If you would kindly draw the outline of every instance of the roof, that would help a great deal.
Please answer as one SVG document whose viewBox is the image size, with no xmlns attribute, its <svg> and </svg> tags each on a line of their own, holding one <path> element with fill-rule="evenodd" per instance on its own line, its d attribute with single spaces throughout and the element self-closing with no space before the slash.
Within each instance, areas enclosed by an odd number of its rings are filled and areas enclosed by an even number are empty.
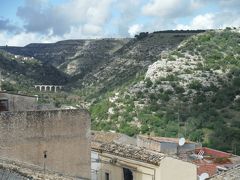
<svg viewBox="0 0 240 180">
<path fill-rule="evenodd" d="M 108 143 L 113 142 L 113 141 L 118 139 L 123 136 L 122 134 L 109 132 L 93 131 L 91 133 L 91 141 L 93 142 L 104 143 Z"/>
<path fill-rule="evenodd" d="M 114 141 L 115 140 L 119 139 L 121 136 L 121 134 L 109 132 L 96 131 L 92 131 L 91 134 L 91 149 L 96 151 L 100 151 L 101 149 L 101 145 L 106 143 L 110 143 Z"/>
<path fill-rule="evenodd" d="M 15 161 L 4 159 L 1 158 L 0 161 L 0 173 L 1 179 L 6 179 L 25 180 L 30 180 L 28 179 L 37 180 L 46 180 L 44 179 L 52 180 L 71 180 L 75 179 L 73 178 L 74 177 L 64 176 L 61 174 L 53 172 L 51 172 L 47 170 L 45 172 L 43 171 L 42 167 L 37 166 Z"/>
<path fill-rule="evenodd" d="M 227 171 L 214 176 L 211 178 L 209 179 L 214 180 L 239 180 L 240 178 L 240 164 L 236 166 L 235 167 Z"/>
<path fill-rule="evenodd" d="M 36 98 L 36 96 L 26 95 L 17 93 L 4 91 L 0 91 L 0 94 L 4 94 L 15 95 L 21 96 L 28 97 Z"/>
<path fill-rule="evenodd" d="M 131 159 L 140 161 L 155 165 L 159 165 L 161 160 L 165 157 L 164 154 L 163 154 L 156 152 L 146 150 L 146 149 L 131 145 L 121 144 L 116 143 L 112 142 L 113 143 L 102 144 L 100 147 L 102 152 L 109 153 L 118 156 Z"/>
<path fill-rule="evenodd" d="M 229 153 L 213 149 L 206 147 L 201 147 L 203 148 L 198 148 L 194 151 L 197 153 L 202 150 L 204 153 L 204 154 L 209 155 L 220 158 L 229 158 L 233 155 L 230 153 Z"/>
<path fill-rule="evenodd" d="M 142 135 L 138 135 L 139 138 L 142 138 L 151 140 L 159 142 L 163 142 L 178 143 L 179 142 L 179 138 L 175 138 L 163 137 L 157 137 Z M 185 143 L 192 143 L 196 144 L 197 143 L 188 140 L 187 139 Z"/>
</svg>

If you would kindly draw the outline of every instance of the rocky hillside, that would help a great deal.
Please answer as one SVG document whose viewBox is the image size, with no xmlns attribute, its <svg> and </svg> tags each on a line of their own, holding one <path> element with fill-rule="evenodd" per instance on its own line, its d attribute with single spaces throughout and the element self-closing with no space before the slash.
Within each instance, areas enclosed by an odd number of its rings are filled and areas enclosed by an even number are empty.
<svg viewBox="0 0 240 180">
<path fill-rule="evenodd" d="M 130 40 L 128 39 L 99 39 L 95 40 L 70 40 L 60 41 L 56 43 L 45 43 L 47 44 L 36 43 L 30 44 L 24 47 L 17 47 L 5 46 L 0 48 L 4 50 L 17 55 L 21 55 L 29 57 L 33 57 L 41 61 L 41 62 L 50 64 L 54 66 L 64 72 L 70 75 L 82 74 L 82 71 L 90 71 L 100 64 L 104 61 L 104 62 L 108 60 L 112 54 L 120 48 Z"/>
<path fill-rule="evenodd" d="M 2 89 L 11 91 L 26 90 L 26 91 L 32 88 L 34 84 L 64 84 L 68 81 L 68 77 L 50 64 L 43 63 L 35 58 L 31 58 L 18 55 L 14 55 L 6 52 L 2 50 L 0 50 L 0 68 L 2 84 Z"/>
<path fill-rule="evenodd" d="M 6 51 L 18 55 L 33 57 L 44 63 L 51 64 L 63 72 L 70 76 L 68 87 L 76 91 L 79 95 L 92 98 L 94 96 L 98 96 L 99 94 L 103 94 L 111 88 L 111 90 L 135 77 L 136 74 L 140 74 L 146 70 L 147 66 L 156 61 L 163 50 L 175 48 L 181 41 L 189 37 L 202 31 L 162 31 L 149 34 L 147 33 L 142 33 L 133 39 L 108 39 L 86 40 L 69 40 L 48 44 L 30 44 L 24 47 L 15 47 L 5 46 L 0 48 Z"/>
<path fill-rule="evenodd" d="M 240 33 L 236 30 L 224 29 L 226 30 L 210 31 L 191 37 L 183 42 L 173 50 L 163 51 L 158 57 L 158 61 L 150 65 L 145 75 L 136 77 L 128 84 L 106 94 L 103 98 L 99 98 L 97 103 L 92 104 L 90 110 L 93 117 L 93 126 L 95 129 L 114 130 L 131 135 L 140 133 L 174 137 L 183 136 L 195 141 L 199 141 L 208 146 L 240 154 L 240 122 L 239 118 L 240 114 L 239 108 L 240 96 Z"/>
<path fill-rule="evenodd" d="M 162 51 L 172 49 L 185 39 L 202 31 L 162 31 L 156 32 L 150 34 L 146 33 L 141 33 L 133 39 L 113 53 L 108 61 L 106 61 L 92 70 L 91 73 L 87 73 L 84 77 L 79 78 L 78 76 L 73 77 L 73 88 L 81 89 L 79 92 L 81 96 L 83 96 L 89 99 L 96 97 L 125 84 L 136 78 L 136 76 L 141 76 L 147 69 L 147 67 L 158 59 Z"/>
</svg>

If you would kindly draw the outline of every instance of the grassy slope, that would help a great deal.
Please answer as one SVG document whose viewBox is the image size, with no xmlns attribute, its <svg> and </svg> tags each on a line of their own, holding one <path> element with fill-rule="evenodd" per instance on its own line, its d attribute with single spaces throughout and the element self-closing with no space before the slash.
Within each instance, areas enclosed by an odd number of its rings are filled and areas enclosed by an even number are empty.
<svg viewBox="0 0 240 180">
<path fill-rule="evenodd" d="M 131 84 L 107 94 L 90 108 L 93 119 L 93 128 L 100 130 L 115 130 L 132 135 L 139 133 L 149 133 L 162 136 L 172 136 L 170 137 L 184 136 L 192 140 L 203 142 L 205 145 L 227 151 L 228 150 L 240 154 L 240 122 L 239 118 L 240 112 L 240 99 L 238 99 L 240 84 L 240 60 L 239 56 L 240 52 L 240 34 L 229 30 L 225 30 L 220 32 L 212 31 L 201 34 L 191 38 L 174 51 L 169 52 L 168 58 L 175 57 L 170 61 L 177 61 L 182 57 L 186 59 L 186 54 L 190 54 L 200 60 L 194 69 L 187 69 L 185 74 L 181 71 L 173 73 L 165 78 L 160 78 L 154 82 L 147 79 L 143 82 L 138 82 L 141 80 L 133 80 Z M 199 78 L 204 81 L 192 80 L 185 86 L 182 85 L 183 80 L 179 78 L 179 74 L 186 75 L 186 72 L 194 77 Z M 167 83 L 170 89 L 163 88 Z M 113 102 L 109 101 L 109 97 L 116 100 Z M 196 72 L 202 72 L 197 77 Z M 213 75 L 216 79 L 210 79 Z"/>
</svg>

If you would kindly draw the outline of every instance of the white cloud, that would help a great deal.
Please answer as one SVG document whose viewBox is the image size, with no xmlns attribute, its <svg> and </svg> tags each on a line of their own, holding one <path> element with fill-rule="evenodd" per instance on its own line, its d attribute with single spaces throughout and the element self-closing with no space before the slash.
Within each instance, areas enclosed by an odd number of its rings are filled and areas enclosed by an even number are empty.
<svg viewBox="0 0 240 180">
<path fill-rule="evenodd" d="M 140 11 L 143 4 L 142 0 L 123 0 L 119 1 L 115 0 L 115 2 L 113 8 L 116 8 L 117 14 L 118 12 L 118 16 L 113 18 L 113 22 L 112 26 L 115 26 L 117 29 L 119 35 L 122 36 L 126 36 L 130 35 L 128 33 L 129 28 L 140 15 Z"/>
<path fill-rule="evenodd" d="M 39 1 L 25 0 L 25 5 L 18 8 L 17 14 L 20 18 L 24 20 L 24 26 L 26 31 L 29 32 L 48 33 L 47 29 L 52 29 L 54 34 L 60 36 L 70 32 L 72 28 L 79 28 L 80 26 L 84 28 L 89 27 L 98 27 L 97 30 L 103 29 L 104 25 L 106 24 L 109 19 L 110 13 L 110 8 L 113 0 L 78 0 L 64 1 L 64 3 L 56 5 L 51 5 L 48 3 L 52 1 L 41 0 Z M 93 30 L 90 31 L 84 31 L 85 34 L 86 32 L 88 36 Z"/>
<path fill-rule="evenodd" d="M 18 46 L 24 46 L 31 43 L 37 42 L 46 43 L 55 42 L 61 40 L 61 37 L 52 35 L 50 35 L 50 30 L 48 35 L 38 34 L 40 33 L 22 32 L 14 35 L 10 35 L 6 32 L 2 32 L 0 35 L 0 45 Z"/>
<path fill-rule="evenodd" d="M 189 1 L 183 0 L 169 0 L 165 1 L 159 0 L 150 0 L 150 2 L 149 2 L 143 6 L 142 10 L 143 14 L 149 16 L 153 16 L 165 18 L 175 18 L 177 17 L 189 15 L 199 4 L 197 3 L 193 0 Z"/>
<path fill-rule="evenodd" d="M 222 12 L 218 13 L 208 13 L 200 15 L 198 15 L 195 17 L 193 19 L 190 23 L 186 24 L 177 24 L 175 29 L 179 29 L 177 30 L 184 29 L 222 29 L 228 27 L 240 27 L 240 18 L 238 15 L 238 13 L 230 12 Z"/>
<path fill-rule="evenodd" d="M 31 43 L 50 43 L 55 42 L 66 39 L 77 39 L 96 38 L 100 38 L 103 36 L 98 32 L 102 31 L 101 27 L 89 24 L 90 25 L 86 24 L 82 27 L 82 26 L 77 27 L 75 26 L 70 27 L 70 31 L 62 35 L 56 35 L 54 34 L 52 29 L 49 29 L 47 34 L 43 34 L 35 32 L 23 32 L 15 34 L 10 34 L 6 31 L 2 31 L 0 34 L 0 46 L 8 45 L 11 46 L 24 46 Z"/>
<path fill-rule="evenodd" d="M 191 29 L 211 29 L 215 27 L 214 21 L 215 15 L 210 13 L 206 13 L 208 14 L 200 15 L 196 16 L 189 25 L 178 24 L 176 27 L 176 29 L 182 30 Z"/>
<path fill-rule="evenodd" d="M 98 38 L 106 36 L 111 37 L 120 37 L 133 36 L 142 31 L 150 31 L 148 32 L 170 29 L 200 29 L 223 28 L 227 26 L 240 26 L 240 19 L 239 15 L 240 9 L 240 1 L 238 0 L 152 0 L 75 0 L 62 1 L 59 3 L 51 4 L 51 0 L 25 0 L 25 4 L 18 8 L 17 15 L 22 21 L 23 27 L 18 27 L 13 24 L 13 20 L 2 17 L 0 17 L 0 44 L 3 45 L 7 44 L 12 45 L 25 45 L 32 42 L 53 42 L 64 39 Z M 180 21 L 187 21 L 183 23 L 176 24 Z M 215 8 L 211 10 L 210 6 Z"/>
<path fill-rule="evenodd" d="M 130 26 L 128 30 L 129 35 L 132 37 L 133 37 L 140 32 L 141 32 L 141 31 L 143 27 L 143 25 L 141 24 L 135 24 L 131 26 Z"/>
<path fill-rule="evenodd" d="M 103 27 L 92 24 L 85 24 L 83 27 L 83 33 L 85 34 L 89 34 L 93 36 L 96 35 L 100 34 L 102 32 L 102 28 Z"/>
</svg>

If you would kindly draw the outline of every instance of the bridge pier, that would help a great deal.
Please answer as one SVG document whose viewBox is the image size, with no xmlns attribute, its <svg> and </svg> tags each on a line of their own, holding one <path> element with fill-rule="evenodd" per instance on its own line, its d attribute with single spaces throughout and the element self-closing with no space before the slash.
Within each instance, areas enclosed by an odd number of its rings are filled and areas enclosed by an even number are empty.
<svg viewBox="0 0 240 180">
<path fill-rule="evenodd" d="M 46 91 L 44 92 L 48 91 L 52 92 L 51 91 L 57 92 L 58 89 L 61 90 L 63 86 L 55 85 L 34 85 L 35 89 L 39 89 L 40 93 L 42 91 Z"/>
</svg>

